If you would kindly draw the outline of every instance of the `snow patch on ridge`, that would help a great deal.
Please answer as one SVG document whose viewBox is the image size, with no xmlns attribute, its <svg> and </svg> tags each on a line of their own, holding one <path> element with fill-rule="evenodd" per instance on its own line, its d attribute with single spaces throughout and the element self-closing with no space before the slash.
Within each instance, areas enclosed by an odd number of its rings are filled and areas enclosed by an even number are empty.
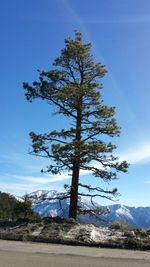
<svg viewBox="0 0 150 267">
<path fill-rule="evenodd" d="M 126 206 L 123 205 L 122 204 L 118 210 L 116 210 L 116 215 L 120 217 L 121 216 L 127 217 L 128 218 L 132 220 L 134 220 L 132 215 L 131 214 L 129 210 Z"/>
</svg>

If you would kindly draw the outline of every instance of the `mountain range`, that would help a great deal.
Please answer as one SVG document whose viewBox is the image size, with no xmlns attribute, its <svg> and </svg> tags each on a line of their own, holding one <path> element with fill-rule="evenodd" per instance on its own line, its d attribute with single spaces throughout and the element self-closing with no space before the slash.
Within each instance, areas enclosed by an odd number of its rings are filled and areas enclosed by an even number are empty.
<svg viewBox="0 0 150 267">
<path fill-rule="evenodd" d="M 89 213 L 85 215 L 79 215 L 77 219 L 80 223 L 91 223 L 97 226 L 108 226 L 112 223 L 116 221 L 122 221 L 134 227 L 139 228 L 150 228 L 150 207 L 131 207 L 123 205 L 117 204 L 106 206 L 102 206 L 97 203 L 94 203 L 94 208 L 91 202 L 85 199 L 81 199 L 78 204 L 81 208 L 86 209 L 93 209 L 96 207 L 103 209 L 103 215 L 100 216 L 96 215 L 96 216 Z M 60 201 L 56 198 L 62 197 L 62 193 L 55 190 L 45 191 L 47 190 L 38 190 L 27 195 L 32 200 L 32 207 L 34 211 L 38 213 L 43 217 L 57 217 L 55 216 L 64 217 L 68 217 L 69 209 L 69 199 L 64 199 Z M 24 198 L 16 198 L 21 201 Z M 107 208 L 109 211 L 109 213 L 106 213 Z"/>
</svg>

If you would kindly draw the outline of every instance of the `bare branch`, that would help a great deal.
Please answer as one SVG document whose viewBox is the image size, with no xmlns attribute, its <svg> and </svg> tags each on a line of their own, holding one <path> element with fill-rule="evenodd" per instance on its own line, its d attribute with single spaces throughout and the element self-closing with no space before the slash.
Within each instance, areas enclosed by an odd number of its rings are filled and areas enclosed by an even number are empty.
<svg viewBox="0 0 150 267">
<path fill-rule="evenodd" d="M 80 196 L 91 197 L 92 199 L 96 197 L 99 197 L 104 198 L 109 200 L 114 201 L 114 199 L 111 197 L 99 194 L 92 194 L 94 195 L 91 194 L 79 193 Z M 115 200 L 115 201 L 116 201 L 117 200 Z"/>
<path fill-rule="evenodd" d="M 90 185 L 86 185 L 79 183 L 79 186 L 87 189 L 90 191 L 95 191 L 107 194 L 111 194 L 116 195 L 117 191 L 115 190 L 105 190 L 99 187 L 91 187 Z"/>
<path fill-rule="evenodd" d="M 50 198 L 48 197 L 44 197 L 44 196 L 40 198 L 39 202 L 41 202 L 42 199 L 42 201 L 45 200 L 59 200 L 60 201 L 64 199 L 70 198 L 70 195 L 65 193 L 60 194 L 63 196 L 54 197 Z"/>
</svg>

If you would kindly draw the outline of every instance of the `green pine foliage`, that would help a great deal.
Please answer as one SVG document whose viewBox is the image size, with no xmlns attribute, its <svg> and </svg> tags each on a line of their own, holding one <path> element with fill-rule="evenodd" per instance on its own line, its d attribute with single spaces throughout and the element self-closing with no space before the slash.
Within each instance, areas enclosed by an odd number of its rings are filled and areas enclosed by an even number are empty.
<svg viewBox="0 0 150 267">
<path fill-rule="evenodd" d="M 70 123 L 70 127 L 61 129 L 58 131 L 54 130 L 48 133 L 41 134 L 33 132 L 30 133 L 33 149 L 31 153 L 34 155 L 48 158 L 52 161 L 43 172 L 49 172 L 56 174 L 66 171 L 72 175 L 71 187 L 68 191 L 68 197 L 70 197 L 70 217 L 76 218 L 77 214 L 77 205 L 79 196 L 90 196 L 91 200 L 96 196 L 111 199 L 117 195 L 117 188 L 109 190 L 105 188 L 97 187 L 93 187 L 88 184 L 83 184 L 79 179 L 81 170 L 90 171 L 93 176 L 107 182 L 116 179 L 118 171 L 127 172 L 128 164 L 126 161 L 120 162 L 117 157 L 112 154 L 117 147 L 110 142 L 106 142 L 105 136 L 114 137 L 119 136 L 120 132 L 120 128 L 117 124 L 115 117 L 115 107 L 109 107 L 103 103 L 102 94 L 102 90 L 103 86 L 101 80 L 107 72 L 105 66 L 101 63 L 95 63 L 91 51 L 91 43 L 83 43 L 82 34 L 75 31 L 75 39 L 69 38 L 65 40 L 65 47 L 61 51 L 60 56 L 54 61 L 52 69 L 47 71 L 39 71 L 39 81 L 36 81 L 31 85 L 24 83 L 25 94 L 28 101 L 31 102 L 35 99 L 39 98 L 52 105 L 57 109 L 56 113 L 63 115 L 69 119 Z M 89 193 L 84 193 L 86 189 Z M 79 190 L 83 188 L 83 192 Z"/>
<path fill-rule="evenodd" d="M 2 192 L 0 192 L 0 219 L 11 219 L 13 218 L 13 214 L 14 208 L 16 204 L 16 201 L 14 197 L 6 193 Z"/>
<path fill-rule="evenodd" d="M 32 203 L 30 199 L 26 198 L 25 198 L 23 202 L 17 201 L 14 207 L 13 216 L 14 219 L 18 219 L 33 220 L 39 220 L 40 218 L 40 216 L 32 210 Z"/>
<path fill-rule="evenodd" d="M 23 219 L 32 220 L 36 220 L 40 219 L 40 217 L 37 213 L 33 212 L 32 207 L 32 202 L 26 196 L 24 200 L 24 201 L 21 202 L 16 200 L 14 197 L 9 194 L 2 192 L 0 192 L 0 220 L 14 220 Z"/>
</svg>

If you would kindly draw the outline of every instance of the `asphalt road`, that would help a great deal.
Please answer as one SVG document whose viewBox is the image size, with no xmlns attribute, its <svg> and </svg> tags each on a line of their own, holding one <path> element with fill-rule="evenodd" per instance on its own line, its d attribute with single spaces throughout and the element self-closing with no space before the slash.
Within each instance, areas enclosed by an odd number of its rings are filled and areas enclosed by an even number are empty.
<svg viewBox="0 0 150 267">
<path fill-rule="evenodd" d="M 98 266 L 101 267 L 150 267 L 150 252 L 131 251 L 127 250 L 109 249 L 70 246 L 49 244 L 24 242 L 6 241 L 0 240 L 0 267 L 55 267 L 59 266 L 64 267 L 81 267 L 79 266 L 94 267 Z"/>
</svg>

